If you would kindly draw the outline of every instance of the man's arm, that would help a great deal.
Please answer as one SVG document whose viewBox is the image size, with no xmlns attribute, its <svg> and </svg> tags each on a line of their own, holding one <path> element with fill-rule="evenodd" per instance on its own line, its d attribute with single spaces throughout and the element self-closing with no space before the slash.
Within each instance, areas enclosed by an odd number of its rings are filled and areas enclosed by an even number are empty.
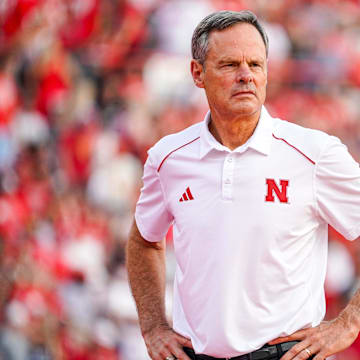
<svg viewBox="0 0 360 360">
<path fill-rule="evenodd" d="M 341 352 L 350 346 L 356 339 L 360 330 L 360 288 L 348 304 L 335 320 L 322 322 L 319 326 L 298 331 L 289 336 L 276 339 L 269 344 L 277 344 L 285 341 L 300 340 L 300 342 L 292 348 L 283 356 L 281 360 L 299 360 L 306 359 L 310 356 L 304 349 L 308 349 L 312 355 L 316 355 L 313 360 L 323 360 L 332 355 Z"/>
<path fill-rule="evenodd" d="M 165 241 L 155 243 L 146 241 L 141 235 L 134 220 L 130 234 L 127 247 L 127 267 L 130 285 L 137 307 L 141 331 L 150 356 L 154 360 L 163 360 L 168 356 L 174 356 L 180 360 L 190 360 L 182 350 L 182 346 L 192 347 L 191 341 L 178 334 L 173 331 L 166 320 L 165 309 Z"/>
</svg>

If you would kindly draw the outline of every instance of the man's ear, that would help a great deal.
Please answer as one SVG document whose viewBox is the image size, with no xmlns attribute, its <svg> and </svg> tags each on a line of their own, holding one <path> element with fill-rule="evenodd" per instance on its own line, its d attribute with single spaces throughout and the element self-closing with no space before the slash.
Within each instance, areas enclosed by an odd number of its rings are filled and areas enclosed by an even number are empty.
<svg viewBox="0 0 360 360">
<path fill-rule="evenodd" d="M 204 73 L 204 66 L 197 61 L 193 59 L 191 61 L 191 72 L 195 85 L 200 88 L 204 88 L 204 79 L 203 81 Z"/>
</svg>

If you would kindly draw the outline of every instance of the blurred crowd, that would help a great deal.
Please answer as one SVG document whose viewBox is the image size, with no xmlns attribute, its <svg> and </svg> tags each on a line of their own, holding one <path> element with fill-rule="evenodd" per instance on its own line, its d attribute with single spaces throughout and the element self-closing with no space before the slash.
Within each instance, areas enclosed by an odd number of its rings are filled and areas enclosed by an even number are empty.
<svg viewBox="0 0 360 360">
<path fill-rule="evenodd" d="M 207 14 L 220 9 L 252 9 L 264 23 L 270 39 L 268 94 L 266 106 L 272 115 L 310 127 L 326 131 L 341 138 L 356 160 L 360 160 L 360 4 L 357 0 L 81 0 L 0 0 L 0 360 L 92 359 L 141 360 L 148 358 L 137 324 L 135 308 L 129 292 L 124 265 L 124 246 L 141 184 L 142 165 L 146 159 L 147 149 L 161 137 L 202 120 L 207 108 L 205 95 L 192 84 L 189 69 L 191 35 L 195 26 Z M 350 244 L 330 228 L 329 267 L 326 285 L 329 319 L 335 316 L 360 284 L 360 242 Z M 360 344 L 356 343 L 336 359 L 356 360 L 360 358 Z M 168 283 L 170 290 L 174 264 L 170 231 L 168 235 L 169 247 Z"/>
</svg>

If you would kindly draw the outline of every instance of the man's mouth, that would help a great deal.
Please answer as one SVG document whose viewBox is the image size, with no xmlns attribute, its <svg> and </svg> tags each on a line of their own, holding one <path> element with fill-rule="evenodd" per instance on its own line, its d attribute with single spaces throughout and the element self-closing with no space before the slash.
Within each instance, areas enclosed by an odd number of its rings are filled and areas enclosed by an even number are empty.
<svg viewBox="0 0 360 360">
<path fill-rule="evenodd" d="M 255 96 L 255 92 L 251 90 L 244 90 L 246 89 L 243 90 L 235 91 L 232 96 L 245 96 L 250 95 Z"/>
</svg>

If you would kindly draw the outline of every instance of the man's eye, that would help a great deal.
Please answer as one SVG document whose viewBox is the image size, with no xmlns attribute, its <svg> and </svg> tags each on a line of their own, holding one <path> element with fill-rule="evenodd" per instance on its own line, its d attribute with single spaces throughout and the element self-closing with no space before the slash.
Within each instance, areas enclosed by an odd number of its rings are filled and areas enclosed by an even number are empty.
<svg viewBox="0 0 360 360">
<path fill-rule="evenodd" d="M 255 67 L 259 67 L 260 65 L 260 64 L 256 62 L 252 62 L 250 65 L 250 66 Z"/>
</svg>

